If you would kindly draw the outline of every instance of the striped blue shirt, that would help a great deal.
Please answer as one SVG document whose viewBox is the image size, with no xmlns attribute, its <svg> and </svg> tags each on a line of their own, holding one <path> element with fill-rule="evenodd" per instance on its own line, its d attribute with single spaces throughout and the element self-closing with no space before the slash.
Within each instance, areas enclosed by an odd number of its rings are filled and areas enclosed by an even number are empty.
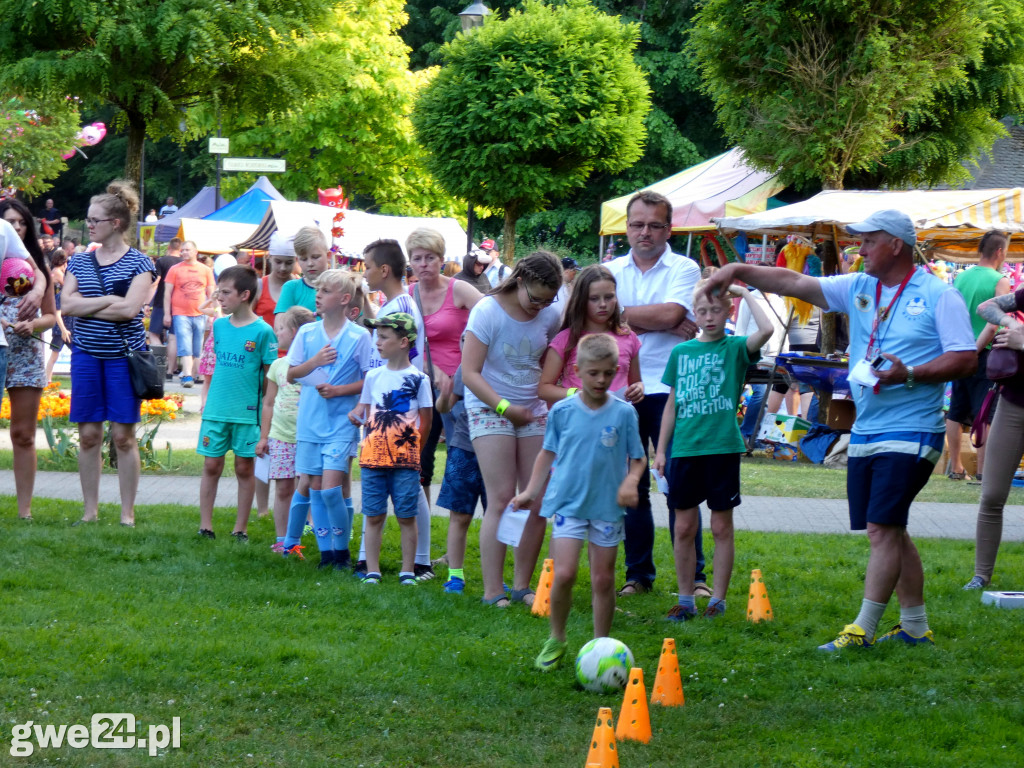
<svg viewBox="0 0 1024 768">
<path fill-rule="evenodd" d="M 134 278 L 148 271 L 155 280 L 156 272 L 153 260 L 131 247 L 121 258 L 112 264 L 99 267 L 100 275 L 96 269 L 97 265 L 92 254 L 87 252 L 73 255 L 67 269 L 77 280 L 79 293 L 84 297 L 92 298 L 107 295 L 125 296 Z M 124 341 L 133 350 L 146 348 L 146 336 L 143 321 L 144 314 L 141 308 L 138 315 L 129 322 L 117 322 L 89 317 L 76 318 L 74 345 L 97 358 L 113 359 L 125 356 Z"/>
</svg>

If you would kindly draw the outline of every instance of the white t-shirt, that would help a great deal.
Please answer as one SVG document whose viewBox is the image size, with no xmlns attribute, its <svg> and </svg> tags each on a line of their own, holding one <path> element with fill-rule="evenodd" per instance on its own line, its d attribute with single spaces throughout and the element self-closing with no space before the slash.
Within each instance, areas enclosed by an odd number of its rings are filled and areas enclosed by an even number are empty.
<svg viewBox="0 0 1024 768">
<path fill-rule="evenodd" d="M 416 369 L 422 371 L 425 365 L 424 348 L 425 331 L 422 317 L 416 305 L 415 300 L 406 293 L 402 292 L 394 298 L 386 302 L 377 313 L 377 318 L 401 312 L 409 314 L 415 319 L 417 332 L 414 349 L 410 349 L 410 361 Z M 372 332 L 370 370 L 386 365 L 386 361 L 381 358 L 376 346 L 377 332 L 375 328 Z"/>
<path fill-rule="evenodd" d="M 650 269 L 643 273 L 636 265 L 630 252 L 605 264 L 616 278 L 618 303 L 620 307 L 640 306 L 663 303 L 674 303 L 683 306 L 689 319 L 695 321 L 692 309 L 693 292 L 701 273 L 700 267 L 692 259 L 673 253 L 666 244 L 665 251 Z M 667 393 L 670 389 L 661 381 L 670 353 L 683 339 L 667 331 L 640 333 L 641 345 L 639 357 L 642 380 L 647 394 Z"/>
<path fill-rule="evenodd" d="M 470 312 L 467 330 L 488 348 L 482 371 L 483 378 L 497 394 L 514 405 L 525 405 L 539 414 L 546 412 L 546 408 L 538 396 L 538 386 L 541 374 L 540 360 L 550 341 L 556 334 L 561 324 L 560 312 L 556 304 L 546 307 L 533 319 L 525 322 L 516 320 L 508 315 L 494 296 L 485 296 Z M 468 409 L 489 407 L 467 387 L 466 392 L 466 405 Z"/>
</svg>

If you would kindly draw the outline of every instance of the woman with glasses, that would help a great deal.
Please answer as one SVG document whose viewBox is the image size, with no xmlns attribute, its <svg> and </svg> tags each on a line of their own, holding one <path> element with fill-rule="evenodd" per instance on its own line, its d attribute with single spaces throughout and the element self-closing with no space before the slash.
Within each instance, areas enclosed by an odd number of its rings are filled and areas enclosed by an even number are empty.
<svg viewBox="0 0 1024 768">
<path fill-rule="evenodd" d="M 6 359 L 4 366 L 5 383 L 9 397 L 11 417 L 10 430 L 13 452 L 13 462 L 19 518 L 27 520 L 32 519 L 31 504 L 37 467 L 35 443 L 39 405 L 46 380 L 44 346 L 37 334 L 53 326 L 56 319 L 55 301 L 52 283 L 36 233 L 34 220 L 26 205 L 15 199 L 0 200 L 0 217 L 9 223 L 27 251 L 35 265 L 36 278 L 32 291 L 24 297 L 16 298 L 4 297 L 0 313 L 5 333 Z M 4 378 L 0 375 L 0 393 L 3 389 Z"/>
<path fill-rule="evenodd" d="M 541 356 L 560 327 L 561 313 L 555 303 L 563 277 L 559 259 L 549 252 L 538 251 L 517 262 L 509 277 L 479 302 L 470 313 L 462 360 L 470 435 L 484 480 L 488 504 L 480 531 L 480 552 L 485 604 L 506 607 L 511 603 L 502 586 L 506 546 L 496 538 L 501 517 L 514 495 L 528 485 L 535 458 L 542 448 L 547 408 L 537 393 L 541 375 Z M 543 540 L 546 521 L 538 515 L 541 493 L 533 506 L 514 555 L 515 563 L 511 600 L 532 605 L 534 594 L 530 584 Z"/>
<path fill-rule="evenodd" d="M 104 421 L 109 421 L 117 462 L 121 504 L 121 525 L 135 525 L 134 507 L 140 472 L 140 461 L 135 431 L 140 418 L 141 401 L 135 396 L 129 376 L 127 350 L 146 349 L 146 333 L 143 324 L 143 307 L 157 273 L 151 259 L 126 243 L 127 232 L 135 225 L 139 203 L 137 192 L 129 182 L 115 181 L 108 186 L 106 193 L 92 197 L 86 218 L 90 239 L 100 245 L 94 251 L 73 255 L 67 270 L 62 295 L 62 312 L 77 318 L 75 342 L 71 363 L 72 393 L 70 421 L 78 423 L 80 444 L 79 471 L 84 503 L 82 518 L 73 525 L 97 521 Z"/>
</svg>

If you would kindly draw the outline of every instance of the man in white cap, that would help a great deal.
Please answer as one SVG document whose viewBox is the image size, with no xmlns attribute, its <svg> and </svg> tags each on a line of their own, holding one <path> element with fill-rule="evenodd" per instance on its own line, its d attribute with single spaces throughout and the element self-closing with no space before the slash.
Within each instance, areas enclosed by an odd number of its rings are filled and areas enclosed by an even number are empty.
<svg viewBox="0 0 1024 768">
<path fill-rule="evenodd" d="M 848 489 L 851 529 L 868 531 L 870 550 L 861 613 L 832 640 L 818 648 L 831 653 L 846 648 L 869 648 L 877 642 L 896 640 L 909 644 L 933 644 L 933 635 L 928 626 L 923 597 L 924 576 L 919 554 L 906 529 L 910 504 L 928 480 L 942 450 L 944 431 L 942 410 L 945 382 L 973 375 L 977 365 L 976 347 L 964 299 L 955 289 L 914 265 L 915 228 L 910 218 L 898 210 L 884 210 L 846 228 L 852 234 L 861 236 L 864 272 L 818 279 L 784 269 L 731 263 L 710 278 L 707 293 L 720 293 L 739 280 L 765 291 L 801 298 L 827 311 L 847 313 L 850 327 L 850 386 L 858 411 L 849 448 Z M 876 640 L 876 628 L 894 590 L 900 605 L 900 622 Z"/>
</svg>

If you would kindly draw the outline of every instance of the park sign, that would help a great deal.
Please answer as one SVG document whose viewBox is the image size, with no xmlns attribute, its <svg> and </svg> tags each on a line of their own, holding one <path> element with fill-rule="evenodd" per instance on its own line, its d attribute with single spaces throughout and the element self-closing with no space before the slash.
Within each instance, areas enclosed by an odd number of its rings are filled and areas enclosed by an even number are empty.
<svg viewBox="0 0 1024 768">
<path fill-rule="evenodd" d="M 286 162 L 284 159 L 270 158 L 252 158 L 224 157 L 222 163 L 222 167 L 224 171 L 235 171 L 269 173 L 283 173 L 286 169 Z"/>
</svg>

